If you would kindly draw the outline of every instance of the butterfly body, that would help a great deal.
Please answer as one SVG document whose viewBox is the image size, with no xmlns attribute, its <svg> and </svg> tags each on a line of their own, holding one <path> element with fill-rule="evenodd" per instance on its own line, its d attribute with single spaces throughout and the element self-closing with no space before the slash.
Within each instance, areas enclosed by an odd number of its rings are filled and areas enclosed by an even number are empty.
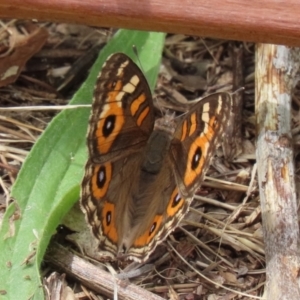
<svg viewBox="0 0 300 300">
<path fill-rule="evenodd" d="M 194 194 L 200 184 L 213 152 L 222 134 L 225 121 L 229 114 L 231 102 L 229 95 L 225 93 L 218 94 L 198 104 L 176 124 L 168 115 L 154 125 L 154 114 L 151 93 L 145 78 L 139 68 L 124 54 L 118 53 L 109 57 L 97 80 L 88 136 L 89 158 L 85 168 L 85 174 L 82 184 L 81 206 L 94 235 L 99 241 L 99 247 L 104 255 L 113 258 L 129 258 L 139 261 L 145 261 L 158 244 L 176 227 L 187 211 Z"/>
</svg>

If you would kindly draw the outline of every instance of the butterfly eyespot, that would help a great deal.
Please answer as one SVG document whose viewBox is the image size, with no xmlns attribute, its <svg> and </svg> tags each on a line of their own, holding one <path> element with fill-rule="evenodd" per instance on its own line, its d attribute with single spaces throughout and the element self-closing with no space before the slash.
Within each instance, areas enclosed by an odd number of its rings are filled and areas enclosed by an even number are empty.
<svg viewBox="0 0 300 300">
<path fill-rule="evenodd" d="M 112 216 L 111 215 L 111 211 L 108 211 L 106 214 L 106 225 L 109 226 L 111 222 Z"/>
<path fill-rule="evenodd" d="M 200 147 L 197 147 L 193 156 L 192 161 L 192 169 L 195 170 L 198 166 L 200 161 L 201 155 L 202 157 L 202 152 Z"/>
<path fill-rule="evenodd" d="M 103 187 L 105 183 L 107 178 L 106 177 L 106 170 L 105 166 L 102 166 L 99 168 L 97 180 L 97 185 L 100 189 L 103 188 Z"/>
<path fill-rule="evenodd" d="M 114 115 L 108 115 L 110 116 L 106 117 L 103 125 L 102 132 L 104 137 L 108 137 L 113 131 L 115 126 L 116 116 Z"/>
<path fill-rule="evenodd" d="M 154 232 L 157 225 L 157 224 L 158 223 L 154 222 L 151 227 L 149 232 L 149 236 L 150 235 Z"/>
<path fill-rule="evenodd" d="M 177 193 L 175 197 L 173 199 L 172 204 L 172 208 L 176 207 L 180 202 L 182 198 L 181 197 L 181 196 Z"/>
</svg>

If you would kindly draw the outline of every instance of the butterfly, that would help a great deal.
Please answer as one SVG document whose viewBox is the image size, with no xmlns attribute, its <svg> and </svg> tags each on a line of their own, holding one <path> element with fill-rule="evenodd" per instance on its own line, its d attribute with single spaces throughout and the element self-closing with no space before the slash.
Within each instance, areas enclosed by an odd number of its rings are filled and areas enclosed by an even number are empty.
<svg viewBox="0 0 300 300">
<path fill-rule="evenodd" d="M 99 242 L 99 249 L 103 256 L 113 259 L 132 259 L 139 262 L 144 262 L 154 250 L 176 227 L 187 212 L 196 191 L 199 187 L 216 148 L 221 140 L 226 122 L 229 118 L 231 107 L 231 95 L 223 92 L 210 95 L 192 107 L 179 121 L 167 115 L 155 122 L 152 95 L 146 79 L 139 67 L 124 53 L 115 53 L 107 59 L 97 80 L 94 91 L 94 96 L 87 137 L 88 159 L 85 168 L 85 173 L 81 186 L 81 206 L 93 234 Z"/>
</svg>

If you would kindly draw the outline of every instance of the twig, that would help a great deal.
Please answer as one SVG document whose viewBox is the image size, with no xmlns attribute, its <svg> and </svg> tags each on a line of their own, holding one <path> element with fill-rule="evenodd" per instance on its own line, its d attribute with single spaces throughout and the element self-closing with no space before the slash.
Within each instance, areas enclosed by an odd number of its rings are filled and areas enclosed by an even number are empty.
<svg viewBox="0 0 300 300">
<path fill-rule="evenodd" d="M 118 279 L 109 273 L 104 271 L 92 264 L 71 253 L 58 244 L 55 244 L 46 255 L 46 260 L 81 282 L 87 287 L 101 294 L 112 297 L 114 290 L 115 284 L 117 284 L 118 294 L 119 300 L 125 299 L 130 300 L 138 300 L 142 299 L 157 300 L 162 300 L 163 298 L 133 284 Z"/>
<path fill-rule="evenodd" d="M 295 75 L 299 67 L 300 54 L 299 49 L 265 44 L 261 44 L 257 46 L 256 61 L 256 95 L 257 135 L 257 160 L 261 207 L 267 267 L 267 291 L 268 299 L 300 299 L 299 278 L 299 256 L 298 252 L 299 238 L 299 233 L 295 185 L 291 131 L 291 92 L 294 85 Z"/>
</svg>

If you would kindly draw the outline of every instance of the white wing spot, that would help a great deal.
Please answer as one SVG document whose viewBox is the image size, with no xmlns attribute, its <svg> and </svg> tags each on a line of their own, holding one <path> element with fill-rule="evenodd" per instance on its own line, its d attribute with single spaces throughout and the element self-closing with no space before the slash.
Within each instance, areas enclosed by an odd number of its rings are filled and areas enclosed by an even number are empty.
<svg viewBox="0 0 300 300">
<path fill-rule="evenodd" d="M 137 75 L 134 75 L 126 85 L 124 85 L 122 90 L 126 93 L 132 94 L 135 91 L 136 87 L 138 84 L 140 80 Z"/>
<path fill-rule="evenodd" d="M 206 123 L 210 122 L 209 121 L 209 114 L 207 108 L 205 106 L 208 105 L 208 109 L 209 109 L 209 105 L 207 102 L 204 106 L 204 107 L 203 111 L 206 111 L 202 113 L 202 120 Z"/>
<path fill-rule="evenodd" d="M 110 109 L 110 104 L 105 104 L 102 109 L 102 111 L 100 115 L 100 119 L 101 117 L 102 116 L 107 114 L 107 113 Z"/>
<path fill-rule="evenodd" d="M 122 105 L 121 101 L 125 93 L 124 91 L 121 91 L 117 94 L 116 99 L 117 103 L 120 108 Z"/>
<path fill-rule="evenodd" d="M 130 60 L 126 60 L 125 62 L 121 64 L 122 65 L 118 68 L 117 75 L 118 76 L 120 76 L 122 73 L 124 68 L 128 65 L 129 61 Z"/>
</svg>

